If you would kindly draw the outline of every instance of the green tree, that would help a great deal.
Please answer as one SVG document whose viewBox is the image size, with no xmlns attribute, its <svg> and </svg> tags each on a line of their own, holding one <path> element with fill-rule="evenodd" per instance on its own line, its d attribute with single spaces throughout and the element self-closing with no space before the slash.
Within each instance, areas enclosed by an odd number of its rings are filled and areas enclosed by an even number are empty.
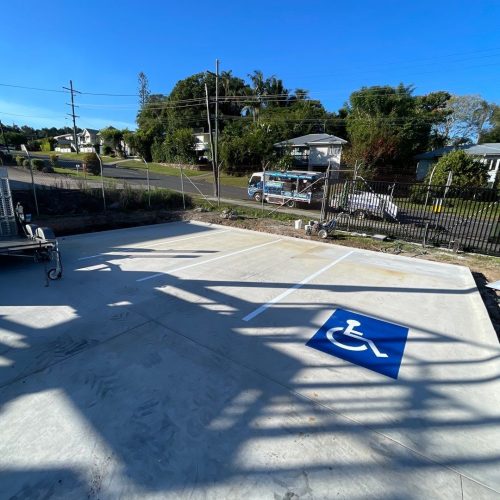
<svg viewBox="0 0 500 500">
<path fill-rule="evenodd" d="M 22 132 L 14 129 L 5 129 L 5 140 L 9 146 L 13 146 L 17 148 L 22 144 L 27 144 L 28 140 L 27 136 Z"/>
<path fill-rule="evenodd" d="M 151 161 L 152 157 L 151 152 L 151 147 L 155 141 L 162 141 L 165 136 L 167 127 L 166 105 L 167 101 L 167 97 L 159 94 L 149 95 L 148 101 L 138 114 L 137 119 L 138 128 L 136 132 L 136 136 L 137 148 L 140 153 L 147 161 Z"/>
<path fill-rule="evenodd" d="M 365 87 L 351 94 L 347 108 L 347 129 L 350 148 L 348 154 L 352 161 L 360 161 L 365 176 L 372 177 L 413 171 L 413 155 L 428 149 L 433 127 L 443 121 L 447 114 L 445 106 L 450 96 L 445 92 L 438 92 L 423 96 L 413 96 L 413 87 L 401 84 L 396 87 L 385 86 Z"/>
<path fill-rule="evenodd" d="M 220 143 L 220 158 L 222 162 L 224 170 L 232 174 L 242 173 L 256 168 L 262 168 L 262 164 L 276 157 L 273 147 L 275 140 L 267 125 L 254 123 L 250 126 L 243 126 L 240 124 L 235 124 L 226 128 Z"/>
<path fill-rule="evenodd" d="M 462 187 L 485 187 L 488 179 L 488 166 L 477 159 L 461 150 L 455 150 L 440 158 L 434 167 L 434 173 L 430 170 L 427 175 L 426 182 L 428 182 L 432 174 L 432 184 L 437 185 L 445 185 L 448 179 L 449 172 L 452 172 L 452 182 L 453 186 Z"/>
<path fill-rule="evenodd" d="M 124 153 L 122 143 L 124 136 L 124 130 L 120 130 L 110 126 L 100 130 L 100 133 L 102 138 L 106 144 L 111 145 L 112 149 L 120 156 L 123 157 Z"/>
<path fill-rule="evenodd" d="M 138 74 L 139 94 L 139 104 L 141 109 L 144 107 L 148 100 L 151 93 L 149 89 L 149 82 L 147 76 L 142 71 Z"/>
<path fill-rule="evenodd" d="M 254 121 L 259 121 L 260 115 L 263 108 L 281 107 L 286 106 L 289 92 L 285 87 L 282 80 L 273 75 L 265 79 L 263 72 L 259 70 L 254 70 L 254 72 L 248 75 L 252 85 L 246 90 L 249 97 L 244 108 L 252 115 Z"/>
<path fill-rule="evenodd" d="M 169 162 L 192 163 L 196 161 L 195 140 L 192 129 L 186 128 L 180 128 L 167 135 L 162 143 L 156 142 L 152 149 L 153 160 L 157 162 Z"/>
</svg>

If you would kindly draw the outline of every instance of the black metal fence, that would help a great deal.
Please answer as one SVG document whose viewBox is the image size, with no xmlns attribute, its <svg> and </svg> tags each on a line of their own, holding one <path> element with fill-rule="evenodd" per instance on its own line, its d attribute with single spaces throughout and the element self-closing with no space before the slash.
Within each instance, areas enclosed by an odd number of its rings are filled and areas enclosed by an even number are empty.
<svg viewBox="0 0 500 500">
<path fill-rule="evenodd" d="M 380 234 L 408 241 L 418 242 L 428 246 L 435 246 L 500 256 L 500 213 L 499 194 L 496 189 L 470 188 L 461 188 L 454 186 L 446 186 L 366 181 L 360 177 L 355 180 L 328 180 L 326 186 L 326 195 L 322 210 L 322 219 L 331 220 L 337 218 L 337 228 L 359 233 Z"/>
</svg>

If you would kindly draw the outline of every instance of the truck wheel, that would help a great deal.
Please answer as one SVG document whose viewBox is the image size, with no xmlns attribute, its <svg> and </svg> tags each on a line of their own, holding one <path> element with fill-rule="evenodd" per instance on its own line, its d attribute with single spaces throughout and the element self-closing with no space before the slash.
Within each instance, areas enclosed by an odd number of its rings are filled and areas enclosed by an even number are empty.
<svg viewBox="0 0 500 500">
<path fill-rule="evenodd" d="M 297 205 L 296 201 L 294 200 L 288 200 L 286 203 L 287 206 L 291 208 L 295 208 Z"/>
<path fill-rule="evenodd" d="M 261 202 L 262 200 L 262 193 L 260 192 L 256 192 L 253 197 L 253 199 L 257 202 Z"/>
</svg>

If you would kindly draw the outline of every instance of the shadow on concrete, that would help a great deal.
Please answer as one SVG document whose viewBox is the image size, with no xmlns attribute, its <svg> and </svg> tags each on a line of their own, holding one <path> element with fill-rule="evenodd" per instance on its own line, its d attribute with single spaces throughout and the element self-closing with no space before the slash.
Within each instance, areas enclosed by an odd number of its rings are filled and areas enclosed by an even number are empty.
<svg viewBox="0 0 500 500">
<path fill-rule="evenodd" d="M 68 261 L 64 280 L 44 289 L 26 281 L 33 274 L 21 262 L 2 269 L 1 304 L 7 309 L 34 306 L 52 307 L 54 318 L 41 318 L 38 327 L 7 319 L 8 314 L 0 315 L 0 332 L 6 332 L 0 345 L 0 411 L 5 412 L 26 395 L 62 391 L 92 430 L 92 440 L 104 442 L 114 465 L 109 465 L 103 454 L 89 457 L 94 469 L 90 477 L 74 466 L 47 468 L 42 465 L 48 454 L 39 451 L 42 469 L 23 466 L 8 468 L 0 475 L 4 490 L 13 498 L 62 496 L 98 498 L 100 494 L 185 496 L 240 483 L 232 497 L 257 496 L 263 487 L 277 498 L 311 498 L 322 496 L 321 484 L 333 496 L 350 492 L 352 498 L 361 498 L 383 486 L 386 498 L 421 498 L 429 486 L 421 482 L 421 473 L 432 471 L 438 488 L 448 470 L 498 466 L 500 453 L 444 453 L 432 461 L 423 455 L 433 455 L 433 435 L 439 428 L 467 432 L 500 426 L 500 418 L 481 413 L 442 389 L 482 384 L 496 377 L 481 376 L 481 365 L 498 364 L 499 353 L 471 339 L 469 343 L 489 352 L 467 361 L 404 359 L 421 372 L 419 377 L 395 382 L 387 378 L 354 377 L 348 381 L 337 375 L 354 370 L 351 364 L 324 355 L 318 365 L 307 352 L 301 330 L 311 330 L 311 318 L 326 307 L 319 303 L 279 303 L 251 326 L 257 330 L 250 333 L 241 319 L 256 306 L 233 291 L 237 289 L 289 288 L 296 283 L 218 280 L 216 265 L 210 280 L 202 278 L 183 279 L 170 274 L 138 284 L 137 280 L 150 275 L 152 271 L 123 271 L 119 261 L 140 252 L 140 259 L 155 257 L 156 250 L 131 247 L 154 233 L 159 239 L 158 228 L 145 228 L 141 234 L 121 232 L 106 237 L 95 262 L 106 264 L 106 270 L 77 271 L 92 262 Z M 472 289 L 459 290 L 323 285 L 307 284 L 304 290 L 350 294 L 362 291 L 457 295 L 472 293 Z M 436 380 L 428 375 L 434 366 L 462 366 L 468 376 Z M 440 331 L 421 331 L 425 335 L 411 341 L 433 344 L 450 344 L 462 341 Z M 212 254 L 216 250 L 167 250 L 158 250 L 163 258 L 194 258 Z M 193 225 L 181 227 L 175 236 L 203 234 L 213 229 Z M 447 420 L 433 414 L 432 410 L 457 408 L 464 417 Z M 330 372 L 328 381 L 300 377 L 305 370 Z M 414 440 L 414 452 L 386 435 L 400 436 L 406 433 Z M 71 312 L 71 320 L 54 321 L 59 307 Z M 287 345 L 304 348 L 304 356 L 294 356 L 282 349 Z M 384 394 L 396 383 L 403 394 L 398 399 Z M 25 431 L 35 435 L 45 427 L 41 421 L 39 429 Z M 370 460 L 357 449 L 369 449 Z M 11 442 L 3 450 L 11 451 L 17 444 Z M 359 423 L 362 414 L 368 415 L 366 424 Z M 22 279 L 25 287 L 10 286 Z M 393 420 L 385 418 L 397 408 Z M 364 313 L 362 307 L 350 310 Z"/>
</svg>

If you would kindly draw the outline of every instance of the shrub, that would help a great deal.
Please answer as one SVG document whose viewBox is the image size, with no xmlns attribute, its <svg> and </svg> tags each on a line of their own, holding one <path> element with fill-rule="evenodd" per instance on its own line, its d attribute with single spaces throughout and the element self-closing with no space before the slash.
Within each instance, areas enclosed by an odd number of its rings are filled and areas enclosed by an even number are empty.
<svg viewBox="0 0 500 500">
<path fill-rule="evenodd" d="M 100 163 L 98 158 L 96 154 L 94 153 L 88 153 L 83 156 L 83 157 L 82 161 L 84 165 L 84 167 L 87 171 L 88 172 L 94 175 L 100 175 Z"/>
<path fill-rule="evenodd" d="M 24 164 L 24 160 L 25 160 L 24 156 L 18 155 L 15 158 L 16 164 L 19 166 L 23 166 Z"/>
<path fill-rule="evenodd" d="M 55 154 L 51 154 L 49 157 L 49 160 L 52 167 L 56 167 L 58 166 L 58 162 L 59 156 Z"/>
<path fill-rule="evenodd" d="M 56 141 L 52 138 L 45 138 L 41 140 L 40 141 L 40 147 L 41 151 L 48 152 L 52 151 L 54 148 Z"/>
<path fill-rule="evenodd" d="M 39 140 L 29 140 L 26 145 L 28 150 L 31 151 L 40 151 L 41 149 L 41 141 Z"/>
<path fill-rule="evenodd" d="M 445 185 L 447 181 L 449 172 L 453 172 L 452 185 L 458 187 L 485 187 L 488 176 L 488 165 L 479 161 L 478 159 L 466 153 L 462 150 L 458 150 L 451 152 L 440 158 L 433 169 L 434 172 L 431 183 L 437 185 Z M 433 170 L 429 170 L 426 181 L 428 181 Z"/>
<path fill-rule="evenodd" d="M 154 189 L 150 192 L 151 208 L 154 209 L 178 209 L 183 208 L 183 202 L 182 193 L 160 188 L 161 189 Z M 141 196 L 143 206 L 147 208 L 148 206 L 148 191 L 142 191 Z M 190 208 L 194 205 L 190 196 L 185 196 L 186 208 Z"/>
<path fill-rule="evenodd" d="M 0 151 L 0 166 L 1 164 L 5 165 L 12 164 L 13 162 L 13 158 L 11 154 Z"/>
<path fill-rule="evenodd" d="M 32 162 L 32 166 L 37 169 L 35 170 L 42 171 L 45 165 L 45 164 L 44 160 L 40 159 L 33 159 Z"/>
<path fill-rule="evenodd" d="M 427 185 L 415 185 L 410 188 L 409 195 L 409 200 L 414 203 L 420 204 L 424 203 L 427 195 L 428 187 Z"/>
</svg>

